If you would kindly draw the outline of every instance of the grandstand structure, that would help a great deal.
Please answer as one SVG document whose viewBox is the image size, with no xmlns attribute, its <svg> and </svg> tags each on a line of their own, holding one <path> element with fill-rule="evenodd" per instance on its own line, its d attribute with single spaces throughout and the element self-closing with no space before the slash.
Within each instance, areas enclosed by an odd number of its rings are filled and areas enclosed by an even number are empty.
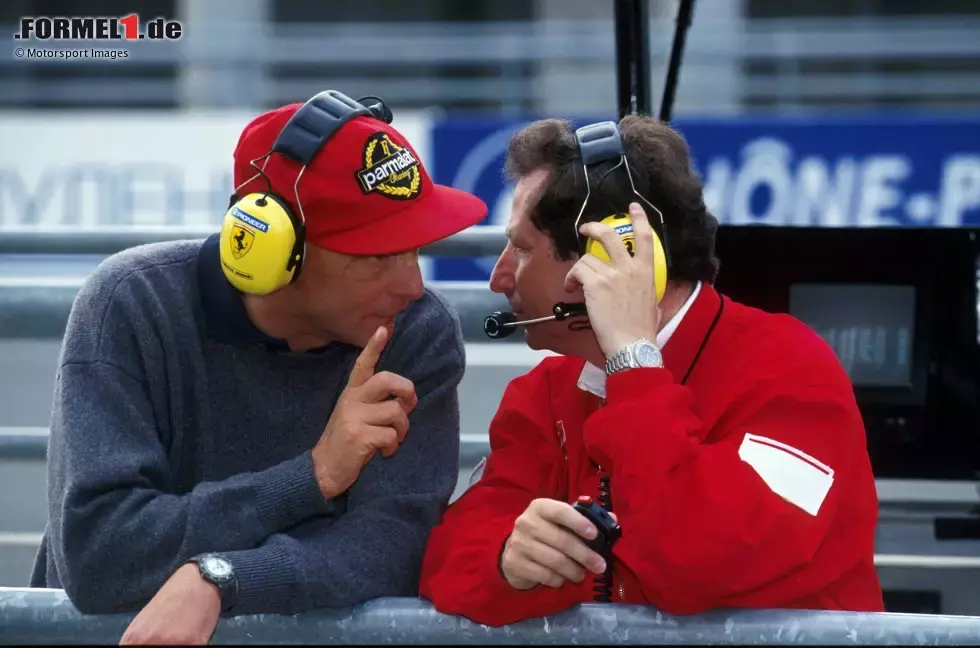
<svg viewBox="0 0 980 648">
<path fill-rule="evenodd" d="M 0 6 L 0 29 L 12 33 L 20 16 L 121 15 L 131 13 L 182 20 L 188 27 L 178 42 L 136 42 L 127 61 L 0 60 L 0 109 L 38 108 L 105 109 L 255 108 L 308 99 L 311 87 L 343 87 L 353 94 L 382 94 L 394 107 L 444 111 L 457 115 L 598 114 L 615 109 L 613 3 L 584 0 L 419 0 L 409 3 L 386 0 L 312 3 L 305 0 L 100 0 L 82 3 L 68 0 L 12 0 Z M 969 110 L 980 105 L 980 5 L 970 0 L 940 0 L 923 4 L 914 0 L 700 0 L 696 5 L 677 102 L 678 115 L 802 114 L 851 109 Z M 661 91 L 677 0 L 649 0 L 653 93 Z"/>
</svg>

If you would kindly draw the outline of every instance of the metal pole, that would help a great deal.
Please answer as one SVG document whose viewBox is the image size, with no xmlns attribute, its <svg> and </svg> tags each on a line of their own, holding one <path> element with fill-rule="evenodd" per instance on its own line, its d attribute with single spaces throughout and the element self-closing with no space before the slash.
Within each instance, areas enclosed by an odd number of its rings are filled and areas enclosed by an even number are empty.
<svg viewBox="0 0 980 648">
<path fill-rule="evenodd" d="M 617 83 L 617 104 L 620 118 L 628 114 L 651 114 L 651 103 L 650 86 L 651 80 L 649 46 L 649 18 L 647 0 L 615 0 L 615 24 Z"/>
<path fill-rule="evenodd" d="M 672 113 L 681 62 L 684 53 L 687 31 L 692 21 L 694 0 L 680 0 L 676 22 L 674 35 L 665 85 L 660 112 L 660 120 L 669 123 L 672 117 Z"/>
<path fill-rule="evenodd" d="M 875 566 L 879 568 L 905 568 L 928 569 L 953 569 L 957 570 L 970 569 L 980 569 L 980 557 L 968 556 L 905 555 L 901 554 L 876 554 L 874 558 Z"/>
</svg>

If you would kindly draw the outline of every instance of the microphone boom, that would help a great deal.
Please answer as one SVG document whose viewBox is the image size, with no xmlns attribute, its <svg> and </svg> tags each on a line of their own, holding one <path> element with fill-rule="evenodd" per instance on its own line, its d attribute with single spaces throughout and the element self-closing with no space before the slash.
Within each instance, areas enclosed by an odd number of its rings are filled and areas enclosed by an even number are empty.
<svg viewBox="0 0 980 648">
<path fill-rule="evenodd" d="M 514 313 L 498 311 L 484 319 L 484 332 L 490 339 L 502 339 L 514 333 L 518 327 L 555 320 L 560 321 L 573 316 L 583 316 L 587 315 L 585 304 L 581 303 L 572 303 L 558 302 L 553 309 L 554 315 L 518 321 Z"/>
<path fill-rule="evenodd" d="M 486 317 L 484 321 L 484 331 L 487 336 L 492 339 L 501 339 L 507 337 L 516 331 L 516 317 L 513 313 L 497 311 L 491 315 Z"/>
</svg>

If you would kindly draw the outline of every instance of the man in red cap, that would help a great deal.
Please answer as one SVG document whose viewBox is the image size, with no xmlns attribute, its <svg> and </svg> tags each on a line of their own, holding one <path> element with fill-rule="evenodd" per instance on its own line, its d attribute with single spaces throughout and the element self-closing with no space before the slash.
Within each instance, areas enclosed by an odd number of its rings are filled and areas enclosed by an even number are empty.
<svg viewBox="0 0 980 648">
<path fill-rule="evenodd" d="M 203 240 L 160 243 L 127 250 L 104 261 L 81 289 L 68 322 L 56 385 L 49 450 L 49 520 L 32 577 L 32 586 L 63 588 L 79 611 L 87 613 L 137 612 L 122 643 L 208 643 L 221 614 L 294 613 L 321 606 L 348 606 L 374 597 L 415 595 L 425 543 L 455 488 L 458 470 L 459 418 L 457 388 L 464 371 L 464 348 L 459 323 L 444 298 L 424 287 L 418 262 L 419 248 L 469 227 L 485 217 L 487 208 L 477 197 L 432 183 L 410 143 L 385 120 L 362 114 L 342 123 L 305 165 L 281 149 L 267 155 L 301 105 L 292 105 L 260 115 L 245 128 L 234 154 L 237 205 L 226 216 L 224 233 Z M 256 252 L 275 228 L 255 206 L 257 191 L 300 215 L 305 231 L 301 269 L 273 290 L 241 290 L 236 262 Z M 292 121 L 306 129 L 305 114 Z"/>
</svg>

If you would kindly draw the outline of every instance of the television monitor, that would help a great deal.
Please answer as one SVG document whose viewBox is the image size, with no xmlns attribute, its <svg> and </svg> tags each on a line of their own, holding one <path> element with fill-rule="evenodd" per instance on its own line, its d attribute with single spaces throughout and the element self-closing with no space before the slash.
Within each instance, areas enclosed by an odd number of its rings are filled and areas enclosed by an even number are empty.
<svg viewBox="0 0 980 648">
<path fill-rule="evenodd" d="M 810 326 L 832 347 L 855 387 L 885 387 L 912 388 L 913 342 L 915 335 L 915 313 L 916 287 L 907 285 L 795 283 L 789 287 L 789 313 Z"/>
</svg>

